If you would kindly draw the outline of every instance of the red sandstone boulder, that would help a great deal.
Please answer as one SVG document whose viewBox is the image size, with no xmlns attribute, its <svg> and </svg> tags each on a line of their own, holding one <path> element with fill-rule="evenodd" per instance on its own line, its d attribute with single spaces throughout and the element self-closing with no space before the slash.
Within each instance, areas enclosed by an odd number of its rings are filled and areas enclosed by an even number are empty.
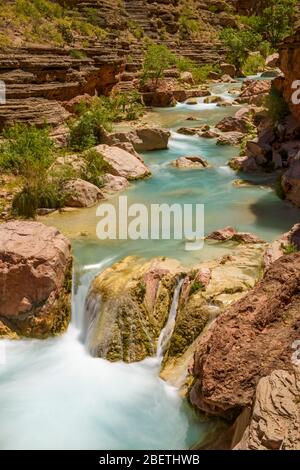
<svg viewBox="0 0 300 470">
<path fill-rule="evenodd" d="M 0 315 L 1 321 L 6 327 L 6 332 L 8 336 L 15 333 L 21 336 L 43 337 L 56 334 L 66 330 L 70 317 L 70 291 L 71 247 L 69 241 L 56 229 L 37 222 L 13 221 L 6 223 L 0 224 Z"/>
</svg>

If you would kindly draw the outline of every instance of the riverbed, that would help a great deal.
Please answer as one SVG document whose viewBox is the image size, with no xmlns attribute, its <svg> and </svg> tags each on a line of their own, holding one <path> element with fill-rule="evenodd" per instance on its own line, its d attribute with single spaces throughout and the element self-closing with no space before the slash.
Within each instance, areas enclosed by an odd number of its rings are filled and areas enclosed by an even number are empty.
<svg viewBox="0 0 300 470">
<path fill-rule="evenodd" d="M 74 256 L 73 319 L 67 333 L 61 337 L 47 340 L 2 341 L 5 358 L 0 365 L 0 449 L 185 449 L 200 441 L 215 426 L 214 422 L 202 422 L 179 396 L 177 389 L 167 384 L 159 378 L 160 358 L 151 358 L 136 364 L 110 363 L 104 360 L 90 357 L 80 337 L 84 316 L 84 305 L 89 285 L 95 275 L 122 257 L 133 254 L 145 257 L 164 256 L 175 258 L 187 266 L 202 260 L 215 258 L 229 252 L 231 248 L 220 245 L 205 245 L 201 251 L 186 251 L 184 241 L 174 240 L 99 241 L 96 236 L 96 207 L 73 211 L 44 218 L 43 222 L 57 227 L 72 240 Z M 206 105 L 200 98 L 197 105 L 178 104 L 175 108 L 158 110 L 147 117 L 150 123 L 169 128 L 172 133 L 168 149 L 146 153 L 142 156 L 154 175 L 150 178 L 133 184 L 123 195 L 127 195 L 128 203 L 137 202 L 149 205 L 153 203 L 205 204 L 205 233 L 230 225 L 241 231 L 251 231 L 267 241 L 273 240 L 299 220 L 299 210 L 280 200 L 269 185 L 270 175 L 246 177 L 254 184 L 239 188 L 234 183 L 240 177 L 226 165 L 228 160 L 240 153 L 237 147 L 216 146 L 216 140 L 183 135 L 176 132 L 180 126 L 189 127 L 218 123 L 224 116 L 233 115 L 239 109 L 236 105 L 224 108 L 212 104 Z M 208 160 L 210 167 L 204 170 L 184 170 L 171 167 L 169 163 L 182 155 L 200 155 Z M 231 91 L 236 85 L 217 85 L 212 88 L 212 93 L 232 99 Z M 109 201 L 117 206 L 118 195 Z M 186 120 L 192 116 L 196 121 Z"/>
</svg>

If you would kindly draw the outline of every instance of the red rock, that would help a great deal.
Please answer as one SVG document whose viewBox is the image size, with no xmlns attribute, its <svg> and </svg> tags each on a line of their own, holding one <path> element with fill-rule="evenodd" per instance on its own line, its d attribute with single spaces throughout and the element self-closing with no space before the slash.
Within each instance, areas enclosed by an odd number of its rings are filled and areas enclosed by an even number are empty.
<svg viewBox="0 0 300 470">
<path fill-rule="evenodd" d="M 36 222 L 12 221 L 0 225 L 0 317 L 10 330 L 22 336 L 42 337 L 58 333 L 66 328 L 70 317 L 70 306 L 69 289 L 66 282 L 69 274 L 71 263 L 71 249 L 69 241 L 56 229 Z"/>
<path fill-rule="evenodd" d="M 293 366 L 291 360 L 293 352 L 292 345 L 295 340 L 299 339 L 300 319 L 300 252 L 292 255 L 282 257 L 274 263 L 256 287 L 218 317 L 211 330 L 210 336 L 204 344 L 200 344 L 195 354 L 193 371 L 196 381 L 190 392 L 190 401 L 200 410 L 215 415 L 236 417 L 245 407 L 251 407 L 258 381 L 263 377 L 278 369 L 291 371 Z"/>
</svg>

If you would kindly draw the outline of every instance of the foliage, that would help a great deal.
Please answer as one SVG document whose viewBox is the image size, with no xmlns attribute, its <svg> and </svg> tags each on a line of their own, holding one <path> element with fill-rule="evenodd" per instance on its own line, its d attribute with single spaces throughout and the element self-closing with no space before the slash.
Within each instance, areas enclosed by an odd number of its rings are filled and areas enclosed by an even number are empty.
<svg viewBox="0 0 300 470">
<path fill-rule="evenodd" d="M 243 65 L 243 73 L 247 76 L 254 75 L 264 70 L 265 60 L 263 56 L 259 54 L 253 54 L 248 56 Z"/>
<path fill-rule="evenodd" d="M 69 51 L 70 56 L 75 59 L 83 59 L 87 57 L 85 53 L 82 51 L 74 49 L 73 49 Z"/>
<path fill-rule="evenodd" d="M 270 94 L 266 97 L 265 102 L 264 104 L 267 109 L 269 117 L 272 119 L 273 124 L 275 124 L 279 122 L 287 115 L 289 111 L 288 106 L 286 102 L 280 92 L 273 87 L 270 92 Z"/>
<path fill-rule="evenodd" d="M 236 66 L 239 71 L 245 62 L 250 52 L 256 50 L 258 46 L 262 41 L 262 36 L 257 32 L 246 29 L 238 30 L 238 31 L 231 28 L 226 28 L 220 33 L 220 38 L 225 46 L 228 50 L 228 60 Z"/>
<path fill-rule="evenodd" d="M 280 175 L 277 179 L 275 183 L 275 188 L 274 186 L 275 192 L 280 199 L 284 200 L 286 196 L 282 185 L 282 175 Z"/>
<path fill-rule="evenodd" d="M 147 49 L 145 55 L 143 64 L 143 68 L 141 80 L 144 82 L 147 80 L 154 80 L 156 87 L 158 84 L 158 80 L 163 77 L 165 71 L 173 65 L 175 64 L 176 59 L 174 55 L 167 46 L 163 45 L 154 44 L 150 44 Z"/>
<path fill-rule="evenodd" d="M 269 42 L 273 48 L 276 48 L 282 39 L 292 33 L 296 15 L 298 0 L 269 0 L 267 7 L 263 9 L 259 16 L 253 16 L 248 19 L 248 24 L 255 30 L 263 35 Z"/>
<path fill-rule="evenodd" d="M 48 0 L 18 0 L 14 2 L 9 2 L 0 0 L 0 18 L 1 26 L 13 33 L 15 31 L 20 35 L 23 41 L 41 41 L 60 45 L 73 43 L 76 35 L 83 35 L 89 38 L 103 38 L 106 34 L 102 28 L 83 19 L 81 14 L 75 9 L 68 10 L 58 3 Z"/>
<path fill-rule="evenodd" d="M 81 171 L 80 178 L 93 184 L 96 186 L 101 187 L 103 184 L 102 177 L 105 173 L 109 171 L 109 166 L 98 152 L 92 149 L 88 150 L 83 156 L 85 161 L 85 165 Z"/>
<path fill-rule="evenodd" d="M 129 19 L 127 23 L 128 25 L 129 30 L 133 35 L 135 38 L 140 40 L 144 36 L 144 32 L 142 28 L 136 21 Z"/>
</svg>

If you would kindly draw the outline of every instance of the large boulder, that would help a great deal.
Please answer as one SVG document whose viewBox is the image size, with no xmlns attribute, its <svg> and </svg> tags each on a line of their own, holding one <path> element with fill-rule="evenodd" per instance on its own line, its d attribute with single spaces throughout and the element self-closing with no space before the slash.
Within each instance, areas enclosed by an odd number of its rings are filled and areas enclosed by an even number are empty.
<svg viewBox="0 0 300 470">
<path fill-rule="evenodd" d="M 69 207 L 78 207 L 76 208 L 90 207 L 94 205 L 99 201 L 104 198 L 102 193 L 98 187 L 91 183 L 87 181 L 80 179 L 73 179 L 67 181 L 64 185 L 63 190 L 65 194 L 65 205 Z"/>
<path fill-rule="evenodd" d="M 147 166 L 140 159 L 120 148 L 115 146 L 99 145 L 93 149 L 99 153 L 110 168 L 110 173 L 116 176 L 124 177 L 128 180 L 135 180 L 143 178 L 150 176 L 151 173 Z"/>
<path fill-rule="evenodd" d="M 265 98 L 269 93 L 271 89 L 271 80 L 256 80 L 246 79 L 243 83 L 240 96 L 237 101 L 241 103 L 245 103 L 252 104 L 259 106 L 263 104 Z"/>
<path fill-rule="evenodd" d="M 0 327 L 0 333 L 8 337 L 10 332 L 20 336 L 36 337 L 40 338 L 61 333 L 66 329 L 70 319 L 71 263 L 72 263 L 70 242 L 56 229 L 37 222 L 19 221 L 12 221 L 0 225 L 0 323 L 6 327 Z"/>
<path fill-rule="evenodd" d="M 89 330 L 87 341 L 89 349 L 93 356 L 100 357 L 113 361 L 133 362 L 142 360 L 146 357 L 156 355 L 157 343 L 161 330 L 166 322 L 170 308 L 175 284 L 174 276 L 179 272 L 180 266 L 177 262 L 163 259 L 155 259 L 147 262 L 141 259 L 129 257 L 115 264 L 96 277 L 91 286 L 87 301 L 87 323 Z"/>
<path fill-rule="evenodd" d="M 207 341 L 199 345 L 195 355 L 193 372 L 196 379 L 190 393 L 190 400 L 199 409 L 212 415 L 224 416 L 230 418 L 236 417 L 243 409 L 251 407 L 257 385 L 260 379 L 278 369 L 288 371 L 293 371 L 292 357 L 294 353 L 293 346 L 294 342 L 299 339 L 300 311 L 300 253 L 296 253 L 281 258 L 272 265 L 263 278 L 249 293 L 219 316 L 211 329 Z"/>
<path fill-rule="evenodd" d="M 282 186 L 286 199 L 290 201 L 298 207 L 300 207 L 300 152 L 297 157 L 293 160 L 290 166 L 283 176 L 281 182 Z"/>
<path fill-rule="evenodd" d="M 269 375 L 260 379 L 257 386 L 251 419 L 240 441 L 234 448 L 236 450 L 300 450 L 300 414 L 299 391 L 300 391 L 299 366 L 294 371 L 276 370 Z"/>
</svg>

